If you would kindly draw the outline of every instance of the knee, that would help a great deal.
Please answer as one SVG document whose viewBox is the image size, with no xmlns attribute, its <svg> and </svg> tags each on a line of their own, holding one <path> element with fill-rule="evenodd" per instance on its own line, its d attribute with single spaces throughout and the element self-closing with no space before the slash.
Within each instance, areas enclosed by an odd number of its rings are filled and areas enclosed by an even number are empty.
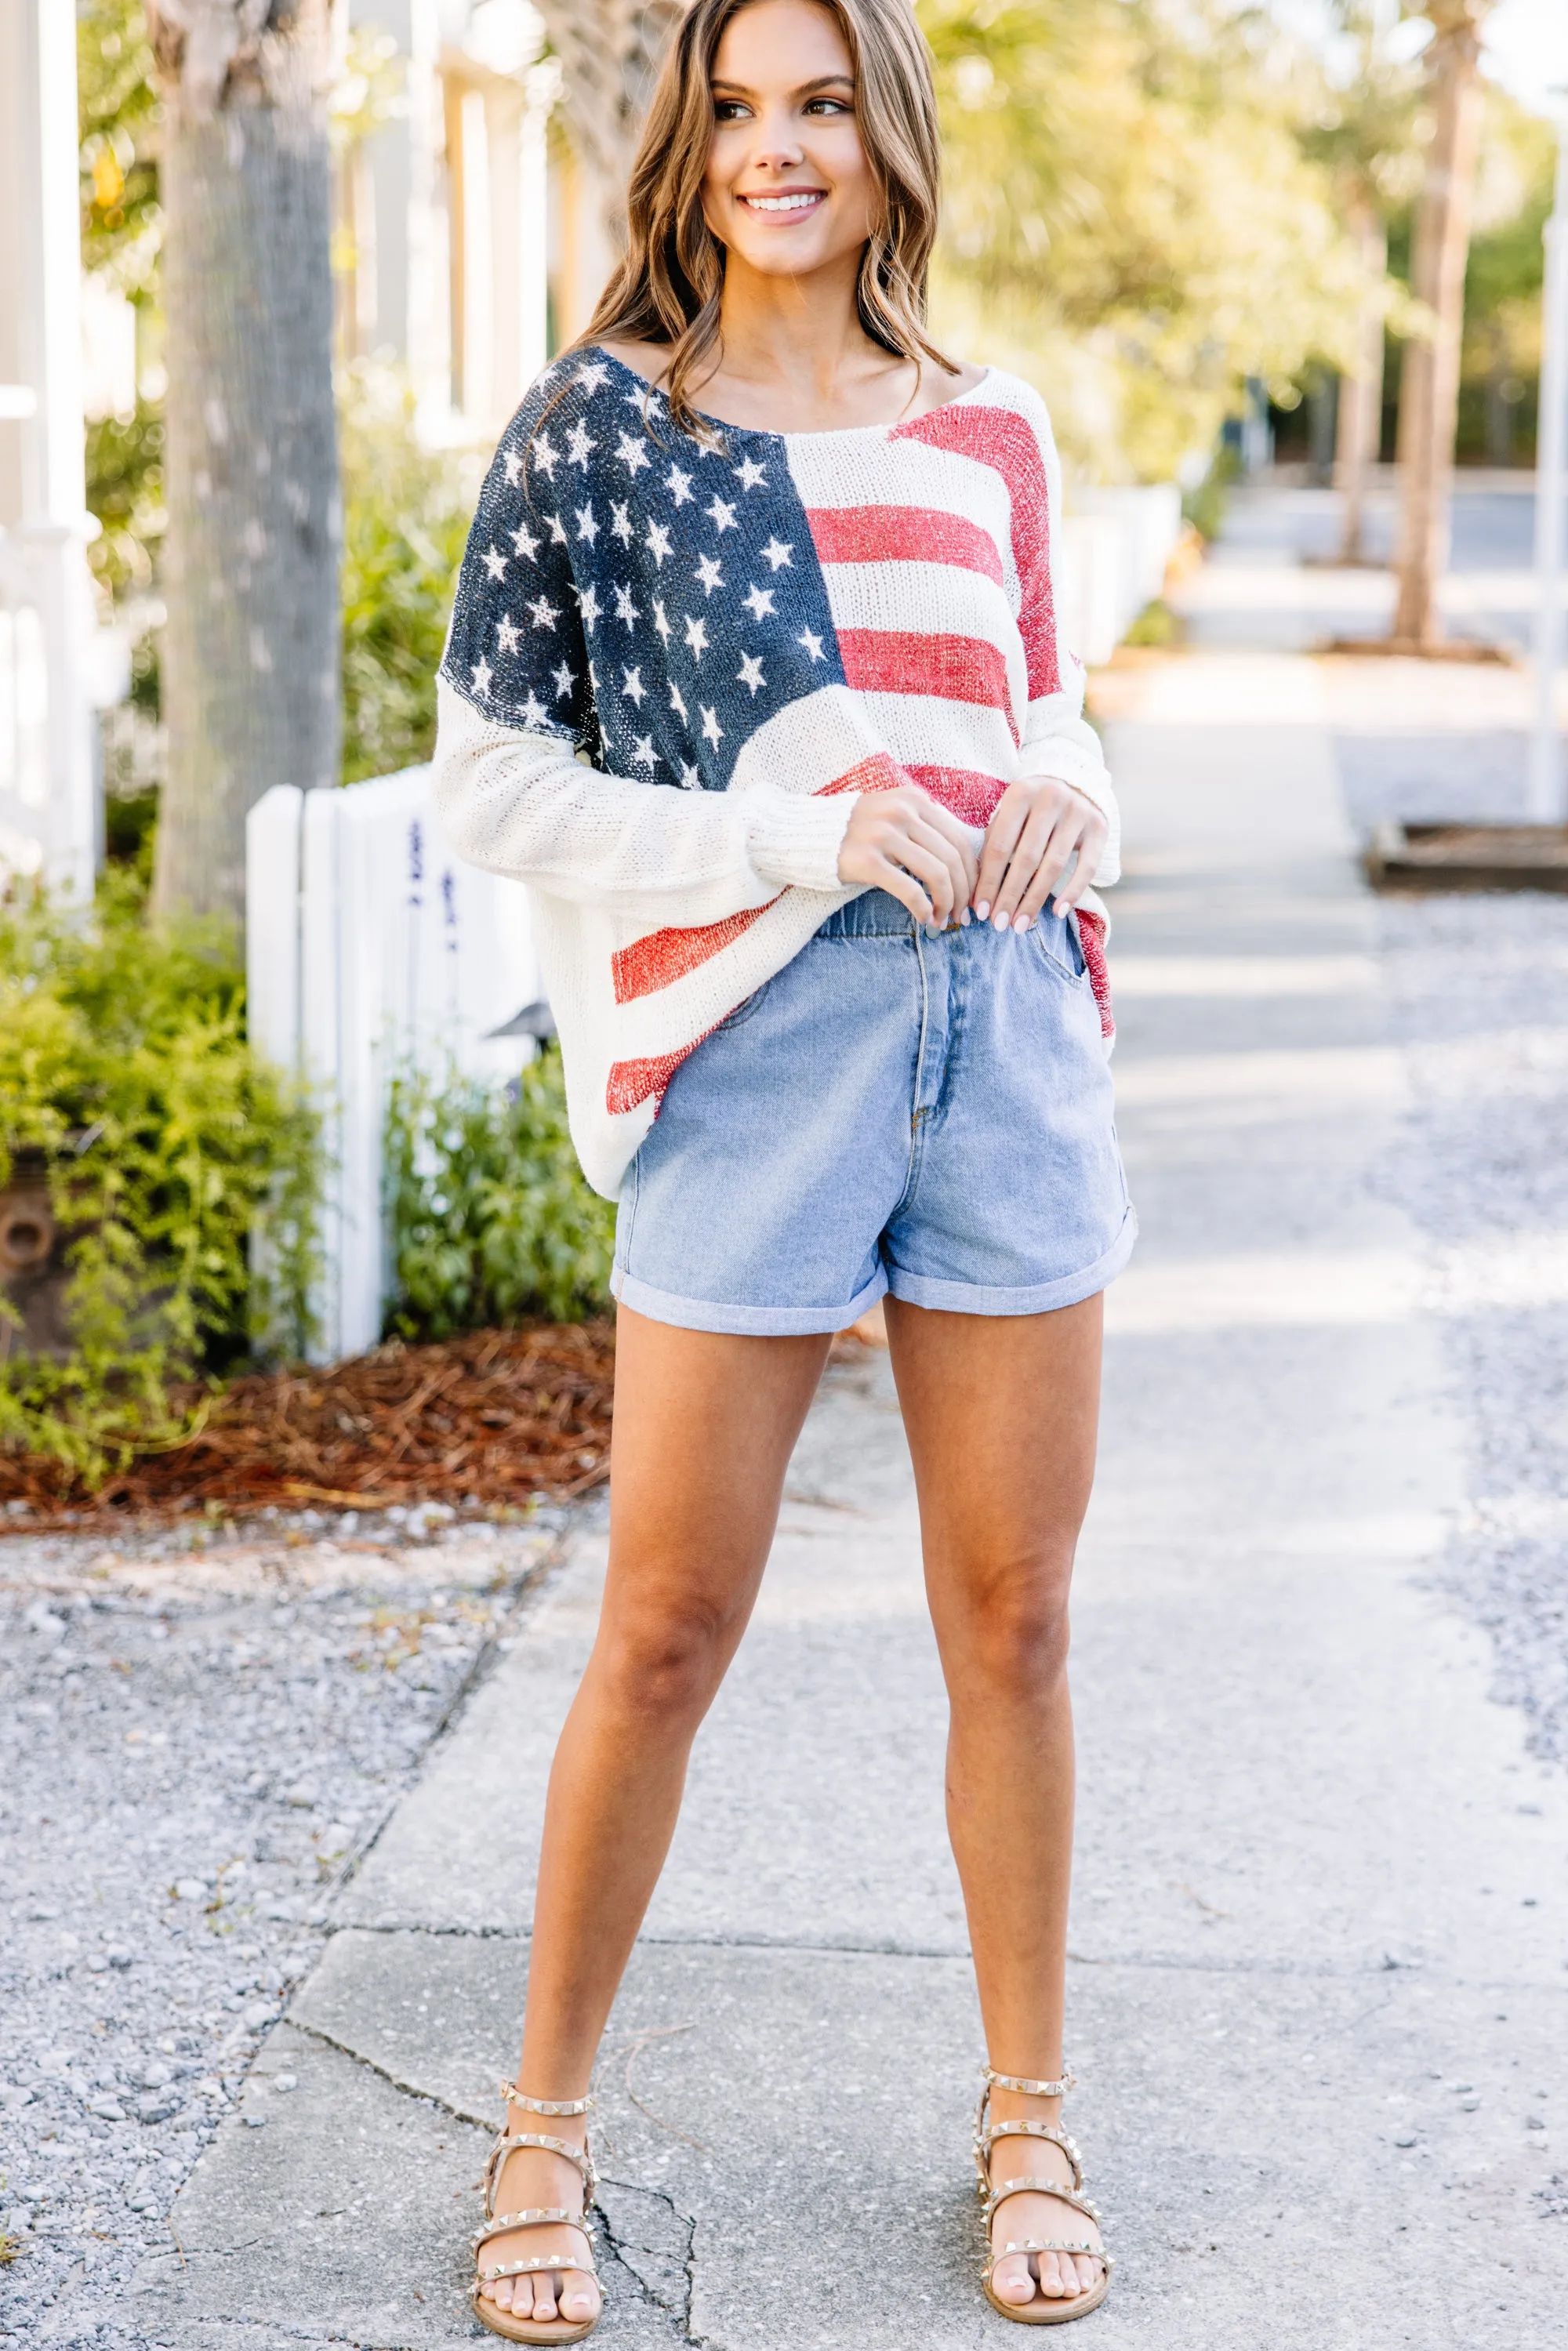
<svg viewBox="0 0 1568 2351">
<path fill-rule="evenodd" d="M 1049 1560 L 1018 1563 L 1006 1573 L 985 1579 L 968 1614 L 967 1644 L 975 1675 L 994 1695 L 1026 1699 L 1051 1693 L 1065 1675 L 1070 1644 L 1069 1589 L 1070 1571 Z"/>
<path fill-rule="evenodd" d="M 612 1628 L 604 1646 L 603 1667 L 621 1699 L 632 1712 L 671 1719 L 701 1715 L 717 1689 L 734 1646 L 736 1629 L 727 1610 L 687 1598 L 667 1607 L 643 1609 Z"/>
</svg>

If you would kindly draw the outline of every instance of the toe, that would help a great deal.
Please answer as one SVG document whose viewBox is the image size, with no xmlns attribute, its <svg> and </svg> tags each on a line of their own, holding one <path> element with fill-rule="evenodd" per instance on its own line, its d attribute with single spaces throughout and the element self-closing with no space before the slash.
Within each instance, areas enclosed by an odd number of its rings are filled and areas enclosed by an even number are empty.
<svg viewBox="0 0 1568 2351">
<path fill-rule="evenodd" d="M 599 2304 L 598 2293 L 593 2280 L 582 2273 L 573 2272 L 568 2273 L 564 2281 L 560 2305 L 562 2314 L 569 2321 L 580 2322 L 596 2314 Z"/>
<path fill-rule="evenodd" d="M 556 2294 L 557 2282 L 556 2273 L 538 2272 L 535 2279 L 533 2317 L 541 2320 L 552 2320 L 558 2315 Z"/>
<path fill-rule="evenodd" d="M 1009 2255 L 998 2261 L 993 2272 L 992 2285 L 998 2299 L 1005 2303 L 1020 2305 L 1032 2299 L 1034 2289 L 1026 2255 Z"/>
<path fill-rule="evenodd" d="M 1062 2275 L 1062 2262 L 1057 2254 L 1049 2252 L 1039 2255 L 1040 2293 L 1048 2298 L 1056 2299 L 1070 2295 L 1074 2289 Z"/>
<path fill-rule="evenodd" d="M 1080 2293 L 1089 2293 L 1098 2283 L 1101 2273 L 1101 2263 L 1092 2256 L 1080 2256 L 1077 2260 L 1078 2283 Z"/>
</svg>

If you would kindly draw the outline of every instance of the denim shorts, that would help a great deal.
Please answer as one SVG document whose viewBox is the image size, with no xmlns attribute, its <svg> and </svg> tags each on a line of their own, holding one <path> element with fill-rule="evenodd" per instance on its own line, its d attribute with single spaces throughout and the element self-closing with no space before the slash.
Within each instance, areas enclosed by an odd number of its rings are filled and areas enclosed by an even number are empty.
<svg viewBox="0 0 1568 2351">
<path fill-rule="evenodd" d="M 1097 1293 L 1125 1266 L 1136 1233 L 1113 1126 L 1113 1090 L 1097 1008 L 1073 923 L 1048 914 L 1027 933 L 999 933 L 988 924 L 925 930 L 891 894 L 871 890 L 832 914 L 795 958 L 740 1006 L 681 1063 L 622 1187 L 612 1289 L 624 1305 L 662 1322 L 716 1332 L 776 1335 L 834 1332 L 852 1322 L 885 1292 L 921 1307 L 991 1315 L 1031 1314 L 1063 1308 Z"/>
</svg>

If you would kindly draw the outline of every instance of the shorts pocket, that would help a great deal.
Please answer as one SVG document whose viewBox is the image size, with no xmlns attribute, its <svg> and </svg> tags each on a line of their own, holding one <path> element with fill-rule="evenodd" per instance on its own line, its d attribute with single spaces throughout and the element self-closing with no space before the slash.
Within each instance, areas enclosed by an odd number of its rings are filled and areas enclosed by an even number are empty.
<svg viewBox="0 0 1568 2351">
<path fill-rule="evenodd" d="M 1049 910 L 1038 916 L 1029 935 L 1035 944 L 1039 954 L 1059 977 L 1072 985 L 1087 985 L 1087 967 L 1073 915 L 1060 919 Z"/>
</svg>

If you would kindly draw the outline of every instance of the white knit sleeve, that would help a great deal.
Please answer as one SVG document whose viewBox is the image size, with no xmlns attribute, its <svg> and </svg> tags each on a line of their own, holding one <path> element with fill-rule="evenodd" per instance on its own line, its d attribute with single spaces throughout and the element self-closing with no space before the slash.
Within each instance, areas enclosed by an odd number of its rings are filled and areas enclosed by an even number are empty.
<svg viewBox="0 0 1568 2351">
<path fill-rule="evenodd" d="M 488 721 L 443 677 L 438 684 L 438 737 L 433 768 L 436 811 L 456 853 L 478 866 L 524 881 L 563 900 L 611 908 L 637 919 L 696 927 L 766 904 L 789 884 L 821 892 L 838 889 L 838 855 L 855 795 L 809 798 L 762 783 L 739 792 L 692 791 L 611 776 L 584 764 L 559 737 L 524 731 Z"/>
<path fill-rule="evenodd" d="M 1120 877 L 1120 815 L 1100 737 L 1084 715 L 1086 674 L 1082 660 L 1059 638 L 1058 619 L 1061 607 L 1060 556 L 1062 496 L 1061 468 L 1045 404 L 1032 390 L 1020 384 L 1023 412 L 1034 434 L 1044 467 L 1046 499 L 1042 526 L 1034 537 L 1036 560 L 1020 580 L 1020 624 L 1029 643 L 1050 643 L 1051 656 L 1038 687 L 1033 679 L 1020 743 L 1023 773 L 1056 777 L 1089 799 L 1107 820 L 1107 840 L 1092 882 L 1105 887 Z"/>
</svg>

